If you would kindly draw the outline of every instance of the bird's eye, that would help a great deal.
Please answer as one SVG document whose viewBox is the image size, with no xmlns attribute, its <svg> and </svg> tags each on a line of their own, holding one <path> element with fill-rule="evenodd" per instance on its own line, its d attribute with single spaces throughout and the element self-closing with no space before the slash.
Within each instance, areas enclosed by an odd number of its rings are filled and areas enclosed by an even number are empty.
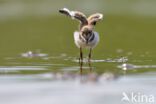
<svg viewBox="0 0 156 104">
<path fill-rule="evenodd" d="M 94 25 L 96 25 L 96 22 L 91 23 Z"/>
<path fill-rule="evenodd" d="M 88 33 L 87 32 L 83 32 L 84 35 Z"/>
<path fill-rule="evenodd" d="M 89 31 L 88 34 L 91 34 L 91 31 Z"/>
</svg>

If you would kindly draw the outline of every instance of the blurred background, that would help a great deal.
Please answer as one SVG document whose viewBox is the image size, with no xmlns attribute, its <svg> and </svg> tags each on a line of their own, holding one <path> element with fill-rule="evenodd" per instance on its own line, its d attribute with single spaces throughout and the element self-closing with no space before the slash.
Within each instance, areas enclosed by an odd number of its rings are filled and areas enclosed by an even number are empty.
<svg viewBox="0 0 156 104">
<path fill-rule="evenodd" d="M 107 52 L 114 52 L 118 49 L 123 49 L 129 51 L 138 51 L 142 52 L 152 50 L 150 51 L 155 51 L 153 45 L 155 42 L 155 28 L 156 22 L 155 18 L 156 14 L 156 6 L 155 8 L 156 1 L 154 0 L 146 1 L 148 0 L 117 0 L 119 1 L 111 0 L 97 0 L 99 1 L 91 0 L 81 0 L 77 1 L 72 0 L 64 1 L 56 0 L 58 1 L 52 0 L 0 0 L 0 32 L 1 30 L 0 37 L 0 42 L 1 52 L 0 56 L 13 56 L 18 53 L 30 50 L 40 49 L 44 51 L 49 54 L 61 53 L 63 52 L 67 54 L 73 54 L 79 52 L 73 43 L 73 33 L 77 28 L 79 23 L 77 21 L 73 21 L 68 18 L 61 15 L 57 12 L 61 8 L 66 7 L 72 10 L 76 10 L 83 11 L 87 16 L 93 13 L 100 12 L 104 14 L 104 20 L 97 25 L 96 29 L 99 33 L 101 38 L 100 44 L 98 46 L 95 50 L 95 58 L 97 53 L 101 53 L 106 57 L 109 53 Z"/>
<path fill-rule="evenodd" d="M 155 46 L 156 42 L 156 0 L 63 0 L 0 0 L 0 103 L 5 104 L 27 104 L 23 101 L 28 101 L 28 104 L 49 104 L 53 103 L 62 104 L 66 103 L 71 104 L 79 103 L 84 104 L 89 103 L 94 104 L 98 102 L 101 104 L 105 102 L 112 104 L 118 102 L 118 104 L 126 104 L 121 101 L 123 91 L 129 94 L 132 92 L 156 95 L 155 90 L 156 70 L 156 50 Z M 96 48 L 93 51 L 93 58 L 92 62 L 93 72 L 89 74 L 89 69 L 87 63 L 84 64 L 84 72 L 82 76 L 80 76 L 78 63 L 79 51 L 77 47 L 75 46 L 73 38 L 73 32 L 77 30 L 79 23 L 63 15 L 59 14 L 58 10 L 65 7 L 71 10 L 76 10 L 84 12 L 88 16 L 94 13 L 99 12 L 104 14 L 104 19 L 98 23 L 95 29 L 100 34 L 100 41 Z M 87 60 L 88 51 L 84 49 L 85 56 L 85 60 Z"/>
</svg>

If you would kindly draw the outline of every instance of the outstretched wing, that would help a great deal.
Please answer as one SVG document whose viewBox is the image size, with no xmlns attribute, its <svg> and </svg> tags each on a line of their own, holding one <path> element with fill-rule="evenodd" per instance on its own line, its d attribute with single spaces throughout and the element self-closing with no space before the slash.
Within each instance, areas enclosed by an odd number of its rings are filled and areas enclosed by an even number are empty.
<svg viewBox="0 0 156 104">
<path fill-rule="evenodd" d="M 97 22 L 103 19 L 103 14 L 99 13 L 94 13 L 96 14 L 93 14 L 87 18 L 88 24 L 92 25 L 96 25 L 96 21 Z"/>
<path fill-rule="evenodd" d="M 60 9 L 59 12 L 68 16 L 72 18 L 73 19 L 77 19 L 78 20 L 83 24 L 87 24 L 88 23 L 86 17 L 82 12 L 76 11 L 71 11 L 68 9 L 66 8 L 62 8 L 64 9 Z"/>
<path fill-rule="evenodd" d="M 74 18 L 79 20 L 82 24 L 87 24 L 88 23 L 87 20 L 86 16 L 81 12 L 77 11 L 72 11 L 74 15 Z"/>
<path fill-rule="evenodd" d="M 59 12 L 68 16 L 72 17 L 72 14 L 70 10 L 66 8 L 62 8 L 64 9 L 60 9 Z"/>
<path fill-rule="evenodd" d="M 79 39 L 79 33 L 80 32 L 76 31 L 74 33 L 74 41 L 77 47 L 80 48 Z"/>
</svg>

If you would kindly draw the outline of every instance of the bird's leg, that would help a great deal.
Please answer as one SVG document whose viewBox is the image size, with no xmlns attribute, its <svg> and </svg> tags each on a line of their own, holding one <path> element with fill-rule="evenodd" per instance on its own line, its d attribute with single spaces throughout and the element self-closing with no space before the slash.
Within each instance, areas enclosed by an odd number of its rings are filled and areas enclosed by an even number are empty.
<svg viewBox="0 0 156 104">
<path fill-rule="evenodd" d="M 90 63 L 91 59 L 92 48 L 90 48 L 88 58 L 88 63 L 89 61 Z"/>
<path fill-rule="evenodd" d="M 80 73 L 82 76 L 83 72 L 82 66 L 83 66 L 82 62 L 81 61 L 80 66 Z"/>
<path fill-rule="evenodd" d="M 80 54 L 79 63 L 83 62 L 83 57 L 82 48 L 80 48 Z"/>
<path fill-rule="evenodd" d="M 80 48 L 80 62 L 83 63 L 83 55 L 82 48 Z"/>
<path fill-rule="evenodd" d="M 83 57 L 82 48 L 80 48 L 80 56 L 79 61 L 81 74 L 82 74 L 82 70 L 83 62 Z"/>
<path fill-rule="evenodd" d="M 90 68 L 90 72 L 92 70 L 91 65 L 91 58 L 92 48 L 90 48 L 88 58 L 88 63 Z"/>
</svg>

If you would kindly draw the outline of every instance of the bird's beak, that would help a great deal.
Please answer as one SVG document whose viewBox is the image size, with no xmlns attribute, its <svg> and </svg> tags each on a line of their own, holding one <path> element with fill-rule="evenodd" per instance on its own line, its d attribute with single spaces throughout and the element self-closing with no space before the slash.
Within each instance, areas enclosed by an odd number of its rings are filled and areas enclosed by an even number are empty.
<svg viewBox="0 0 156 104">
<path fill-rule="evenodd" d="M 86 40 L 86 44 L 88 44 L 88 42 L 90 41 Z"/>
<path fill-rule="evenodd" d="M 86 42 L 87 45 L 89 41 L 89 39 L 88 35 L 86 35 L 85 33 L 84 37 Z"/>
</svg>

